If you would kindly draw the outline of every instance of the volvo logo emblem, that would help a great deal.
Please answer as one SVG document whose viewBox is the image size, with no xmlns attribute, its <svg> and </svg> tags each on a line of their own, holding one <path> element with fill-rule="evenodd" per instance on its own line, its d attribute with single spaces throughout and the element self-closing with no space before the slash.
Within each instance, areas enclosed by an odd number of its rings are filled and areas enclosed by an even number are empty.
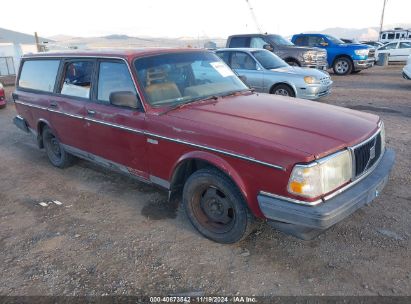
<svg viewBox="0 0 411 304">
<path fill-rule="evenodd" d="M 374 159 L 375 157 L 375 145 L 371 147 L 370 150 L 370 160 Z"/>
</svg>

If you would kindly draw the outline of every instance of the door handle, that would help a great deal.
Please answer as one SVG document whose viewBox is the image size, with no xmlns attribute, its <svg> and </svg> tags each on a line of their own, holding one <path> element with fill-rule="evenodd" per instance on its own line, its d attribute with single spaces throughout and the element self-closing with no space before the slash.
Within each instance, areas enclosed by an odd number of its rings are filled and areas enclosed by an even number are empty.
<svg viewBox="0 0 411 304">
<path fill-rule="evenodd" d="M 97 113 L 93 110 L 89 110 L 91 109 L 87 110 L 87 114 L 90 116 L 93 116 Z"/>
<path fill-rule="evenodd" d="M 55 102 L 50 102 L 50 103 L 49 107 L 52 108 L 57 108 L 58 106 L 59 105 Z"/>
</svg>

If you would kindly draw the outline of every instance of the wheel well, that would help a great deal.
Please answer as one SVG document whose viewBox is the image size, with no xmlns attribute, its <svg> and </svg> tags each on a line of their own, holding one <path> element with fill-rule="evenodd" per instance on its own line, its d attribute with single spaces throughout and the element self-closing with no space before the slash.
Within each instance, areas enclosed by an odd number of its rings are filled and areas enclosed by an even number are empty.
<svg viewBox="0 0 411 304">
<path fill-rule="evenodd" d="M 288 87 L 292 90 L 293 94 L 293 96 L 296 96 L 296 93 L 293 87 L 287 83 L 281 82 L 283 83 L 279 83 L 273 84 L 269 91 L 270 93 L 271 94 L 272 94 L 275 88 L 281 85 L 284 85 Z"/>
<path fill-rule="evenodd" d="M 172 177 L 170 185 L 170 198 L 177 195 L 178 196 L 182 194 L 182 190 L 187 179 L 195 172 L 201 169 L 206 168 L 214 168 L 218 170 L 224 174 L 227 174 L 216 166 L 209 162 L 201 159 L 197 159 L 191 158 L 193 159 L 187 159 L 181 162 L 174 171 Z"/>
<path fill-rule="evenodd" d="M 38 124 L 37 131 L 37 142 L 40 149 L 44 148 L 43 138 L 42 137 L 42 133 L 44 129 L 45 125 L 46 127 L 47 125 L 44 121 L 40 121 Z"/>
<path fill-rule="evenodd" d="M 284 61 L 289 62 L 294 62 L 298 64 L 300 66 L 301 66 L 300 62 L 295 58 L 289 57 L 285 59 L 284 60 Z"/>
<path fill-rule="evenodd" d="M 345 58 L 350 60 L 350 61 L 353 66 L 353 61 L 351 57 L 347 55 L 338 55 L 334 58 L 333 63 L 332 65 L 334 66 L 336 60 L 341 58 Z"/>
</svg>

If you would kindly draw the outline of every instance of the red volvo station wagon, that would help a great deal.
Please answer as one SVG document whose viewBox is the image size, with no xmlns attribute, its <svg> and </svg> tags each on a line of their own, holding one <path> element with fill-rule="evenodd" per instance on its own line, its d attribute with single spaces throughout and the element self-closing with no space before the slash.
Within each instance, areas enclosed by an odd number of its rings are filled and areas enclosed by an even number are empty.
<svg viewBox="0 0 411 304">
<path fill-rule="evenodd" d="M 50 53 L 25 56 L 22 60 L 13 97 L 19 114 L 13 121 L 19 128 L 34 135 L 40 148 L 44 148 L 51 163 L 60 169 L 70 165 L 77 156 L 169 190 L 169 198 L 181 198 L 188 217 L 196 229 L 206 237 L 220 243 L 235 243 L 250 234 L 255 218 L 266 219 L 274 228 L 304 239 L 310 239 L 346 217 L 375 198 L 386 184 L 395 156 L 393 150 L 386 148 L 384 125 L 378 116 L 324 104 L 253 92 L 213 52 L 191 49 L 138 49 L 123 51 Z"/>
</svg>

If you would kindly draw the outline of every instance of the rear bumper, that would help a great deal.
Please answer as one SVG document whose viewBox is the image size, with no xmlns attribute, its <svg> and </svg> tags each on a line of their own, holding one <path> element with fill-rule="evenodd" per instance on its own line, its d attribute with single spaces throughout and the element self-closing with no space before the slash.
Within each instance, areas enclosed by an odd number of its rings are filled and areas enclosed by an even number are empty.
<svg viewBox="0 0 411 304">
<path fill-rule="evenodd" d="M 374 58 L 370 59 L 364 60 L 353 60 L 354 66 L 354 70 L 363 70 L 372 67 L 374 64 Z"/>
<path fill-rule="evenodd" d="M 282 199 L 260 194 L 258 196 L 258 201 L 261 211 L 267 219 L 279 222 L 293 225 L 298 229 L 305 228 L 311 230 L 324 230 L 339 222 L 366 204 L 368 204 L 376 198 L 384 187 L 387 181 L 395 160 L 395 152 L 391 149 L 387 149 L 381 159 L 376 168 L 367 176 L 343 192 L 326 201 L 315 206 L 307 206 L 288 202 Z"/>
</svg>

